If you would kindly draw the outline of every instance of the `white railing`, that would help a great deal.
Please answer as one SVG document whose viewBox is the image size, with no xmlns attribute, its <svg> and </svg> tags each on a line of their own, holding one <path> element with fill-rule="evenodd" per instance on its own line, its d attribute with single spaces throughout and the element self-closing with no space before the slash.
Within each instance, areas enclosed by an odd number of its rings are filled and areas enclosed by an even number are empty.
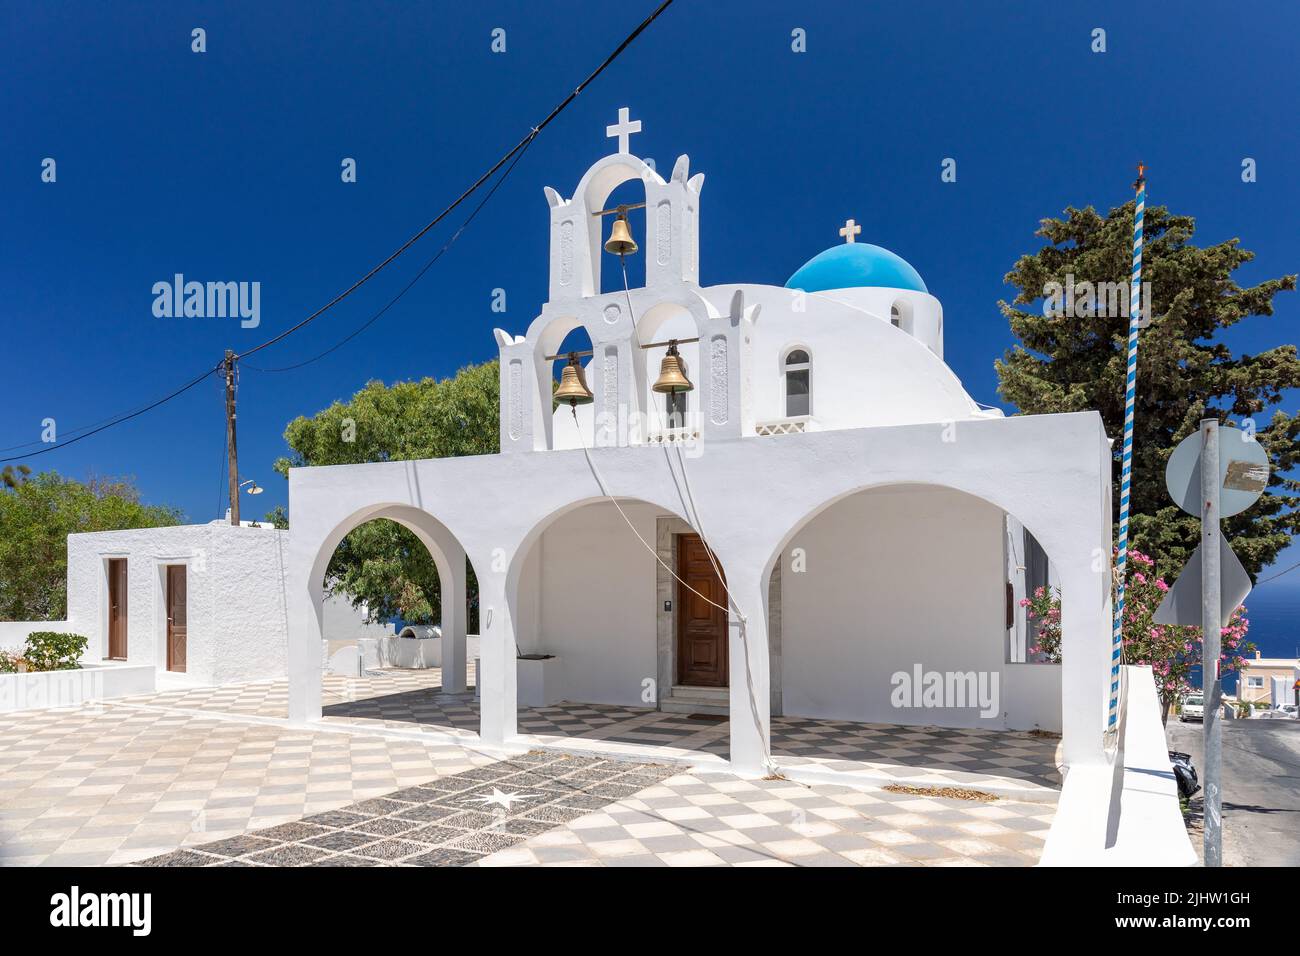
<svg viewBox="0 0 1300 956">
<path fill-rule="evenodd" d="M 699 429 L 690 427 L 676 427 L 652 432 L 647 439 L 647 443 L 654 444 L 673 444 L 698 442 L 700 436 Z"/>
<path fill-rule="evenodd" d="M 813 430 L 813 421 L 810 416 L 797 416 L 788 418 L 755 423 L 755 435 L 763 437 L 803 433 Z"/>
</svg>

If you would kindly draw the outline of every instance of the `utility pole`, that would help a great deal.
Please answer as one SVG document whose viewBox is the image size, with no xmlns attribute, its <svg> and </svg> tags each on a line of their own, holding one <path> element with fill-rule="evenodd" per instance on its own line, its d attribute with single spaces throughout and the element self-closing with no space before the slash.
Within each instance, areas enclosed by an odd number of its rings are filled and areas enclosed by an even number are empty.
<svg viewBox="0 0 1300 956">
<path fill-rule="evenodd" d="M 1221 825 L 1221 721 L 1222 692 L 1219 668 L 1221 650 L 1220 469 L 1219 424 L 1216 417 L 1200 421 L 1202 440 L 1200 480 L 1202 516 L 1201 546 L 1202 566 L 1202 679 L 1204 700 L 1203 719 L 1205 774 L 1203 845 L 1205 867 L 1222 866 Z"/>
<path fill-rule="evenodd" d="M 228 475 L 230 504 L 230 521 L 233 526 L 240 526 L 240 511 L 236 432 L 235 378 L 235 352 L 227 349 L 225 353 L 224 369 L 225 373 L 227 433 L 229 471 Z"/>
</svg>

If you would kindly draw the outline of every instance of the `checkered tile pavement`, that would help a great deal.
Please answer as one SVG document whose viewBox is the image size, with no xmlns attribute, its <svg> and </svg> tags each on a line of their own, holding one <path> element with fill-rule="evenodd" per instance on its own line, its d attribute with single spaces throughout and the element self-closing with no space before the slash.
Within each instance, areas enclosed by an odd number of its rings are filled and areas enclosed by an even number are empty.
<svg viewBox="0 0 1300 956">
<path fill-rule="evenodd" d="M 372 866 L 376 865 L 461 866 L 478 862 L 491 853 L 515 845 L 660 782 L 675 771 L 662 765 L 631 763 L 552 753 L 531 753 L 447 777 L 248 834 L 178 850 L 142 861 L 143 866 Z"/>
<path fill-rule="evenodd" d="M 772 750 L 781 767 L 807 767 L 839 772 L 869 771 L 905 783 L 922 783 L 953 786 L 992 787 L 1002 791 L 1059 791 L 1061 784 L 1057 755 L 1059 738 L 1019 732 L 871 724 L 777 716 L 772 722 Z"/>
<path fill-rule="evenodd" d="M 781 767 L 816 770 L 836 774 L 870 774 L 874 779 L 944 786 L 983 786 L 1003 793 L 1052 794 L 1062 786 L 1057 759 L 1058 738 L 1015 732 L 873 724 L 795 717 L 772 718 L 772 753 Z M 729 750 L 729 723 L 723 720 L 612 705 L 563 702 L 551 707 L 519 709 L 519 731 L 541 744 L 560 745 L 573 740 L 665 748 L 665 755 L 688 758 L 701 752 L 725 758 Z M 424 671 L 421 679 L 406 677 L 388 693 L 378 677 L 352 683 L 347 689 L 331 688 L 333 702 L 323 708 L 327 720 L 397 729 L 423 728 L 474 734 L 478 728 L 478 705 L 472 694 L 445 694 L 438 688 L 436 671 Z M 354 695 L 354 700 L 338 699 L 344 694 Z"/>
<path fill-rule="evenodd" d="M 1052 799 L 1061 786 L 1057 755 L 1058 738 L 1016 732 L 889 725 L 794 717 L 772 718 L 772 752 L 781 768 L 819 771 L 831 775 L 866 774 L 874 781 L 991 788 L 999 793 L 1037 795 L 1036 799 Z M 479 728 L 479 710 L 473 693 L 443 694 L 440 671 L 383 669 L 359 679 L 325 677 L 323 723 L 407 731 L 424 729 L 474 740 Z M 661 748 L 664 755 L 688 759 L 701 753 L 726 758 L 729 748 L 729 726 L 726 721 L 619 706 L 563 702 L 552 707 L 519 709 L 519 731 L 541 744 L 560 745 L 575 741 L 613 743 L 622 749 L 651 746 Z M 284 717 L 287 713 L 287 683 L 280 681 L 196 690 L 150 697 L 150 704 L 187 709 Z"/>
<path fill-rule="evenodd" d="M 971 866 L 1025 866 L 1037 863 L 1056 808 L 1050 805 L 1003 800 L 984 802 L 825 785 L 805 786 L 778 779 L 743 781 L 729 776 L 680 773 L 600 810 L 488 856 L 478 866 L 879 866 L 902 865 Z"/>
<path fill-rule="evenodd" d="M 325 678 L 325 721 L 307 730 L 287 726 L 287 684 L 283 681 L 175 691 L 77 709 L 0 715 L 0 864 L 121 864 L 292 823 L 419 785 L 436 791 L 438 781 L 499 762 L 475 749 L 478 714 L 472 694 L 441 694 L 438 671 L 382 671 L 358 680 Z M 852 862 L 966 858 L 1010 863 L 1003 850 L 1035 858 L 1054 809 L 1039 792 L 1060 789 L 1053 760 L 1057 741 L 1028 735 L 774 718 L 773 753 L 785 768 L 875 772 L 886 781 L 994 789 L 1001 782 L 1024 788 L 991 806 L 918 796 L 818 782 L 811 787 L 783 780 L 745 782 L 698 767 L 633 794 L 613 792 L 596 807 L 554 802 L 555 832 L 526 833 L 533 824 L 511 824 L 514 840 L 453 847 L 479 856 L 461 862 L 520 863 L 709 862 L 759 863 L 764 846 L 784 862 L 833 862 L 830 852 Z M 727 722 L 609 705 L 566 704 L 520 711 L 520 731 L 541 743 L 634 748 L 653 745 L 684 756 L 727 755 Z M 701 807 L 763 824 L 696 822 Z M 841 852 L 842 830 L 883 834 Z M 407 730 L 406 737 L 374 735 L 367 729 Z M 878 827 L 902 803 L 909 814 Z M 426 739 L 408 734 L 414 728 L 441 732 Z M 448 729 L 463 735 L 464 741 L 447 740 Z M 445 845 L 418 841 L 432 853 Z M 576 815 L 590 809 L 595 822 Z"/>
<path fill-rule="evenodd" d="M 120 863 L 302 817 L 494 761 L 456 745 L 388 739 L 369 735 L 312 731 L 112 703 L 94 707 L 0 715 L 0 865 L 96 865 Z"/>
</svg>

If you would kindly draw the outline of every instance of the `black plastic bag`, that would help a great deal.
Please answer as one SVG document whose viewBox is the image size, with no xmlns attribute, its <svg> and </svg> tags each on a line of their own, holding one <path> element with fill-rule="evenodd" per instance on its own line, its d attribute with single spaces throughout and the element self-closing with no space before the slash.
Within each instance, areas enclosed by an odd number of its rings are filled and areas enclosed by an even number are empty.
<svg viewBox="0 0 1300 956">
<path fill-rule="evenodd" d="M 1197 773 L 1193 765 L 1189 754 L 1171 751 L 1168 755 L 1174 772 L 1180 796 L 1185 799 L 1189 799 L 1200 790 Z"/>
</svg>

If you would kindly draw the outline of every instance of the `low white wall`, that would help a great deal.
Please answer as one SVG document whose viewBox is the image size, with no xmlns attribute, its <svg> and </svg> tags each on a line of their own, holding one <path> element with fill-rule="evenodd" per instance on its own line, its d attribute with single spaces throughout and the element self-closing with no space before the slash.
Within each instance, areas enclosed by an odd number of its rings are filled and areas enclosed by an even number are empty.
<svg viewBox="0 0 1300 956">
<path fill-rule="evenodd" d="M 64 633 L 74 633 L 70 627 L 67 621 L 24 621 L 20 622 L 0 621 L 0 649 L 13 650 L 21 650 L 25 644 L 29 634 L 36 631 L 50 631 Z"/>
<path fill-rule="evenodd" d="M 1168 757 L 1168 746 L 1151 667 L 1126 665 L 1123 669 L 1120 740 L 1112 765 L 1073 767 L 1066 775 L 1057 811 L 1039 865 L 1081 866 L 1192 866 L 1198 862 L 1181 814 L 1176 781 Z"/>
<path fill-rule="evenodd" d="M 79 669 L 16 674 L 0 674 L 0 713 L 14 711 L 77 706 L 89 701 L 152 693 L 155 689 L 155 670 L 147 665 L 107 664 L 88 664 Z"/>
<path fill-rule="evenodd" d="M 1005 666 L 1003 673 L 1003 706 L 1007 728 L 1019 730 L 1041 729 L 1057 733 L 1061 733 L 1061 685 L 1062 667 L 1058 664 L 1036 663 L 1010 663 Z"/>
<path fill-rule="evenodd" d="M 381 663 L 387 666 L 403 668 L 442 668 L 442 660 L 443 638 L 439 637 L 425 638 L 406 638 L 389 634 L 379 639 L 378 645 Z M 480 640 L 478 635 L 466 635 L 466 659 L 471 660 L 480 656 Z"/>
<path fill-rule="evenodd" d="M 782 557 L 782 694 L 785 715 L 886 723 L 971 727 L 1061 730 L 1060 667 L 1007 664 L 1007 646 L 1003 512 L 983 500 L 947 489 L 912 485 L 883 488 L 851 495 L 821 513 L 793 538 Z M 892 699 L 895 673 L 913 674 L 918 664 L 924 672 L 972 672 L 984 676 L 990 693 L 997 679 L 996 713 L 987 717 L 976 707 L 895 707 Z M 801 564 L 795 563 L 796 549 L 801 549 Z"/>
</svg>

